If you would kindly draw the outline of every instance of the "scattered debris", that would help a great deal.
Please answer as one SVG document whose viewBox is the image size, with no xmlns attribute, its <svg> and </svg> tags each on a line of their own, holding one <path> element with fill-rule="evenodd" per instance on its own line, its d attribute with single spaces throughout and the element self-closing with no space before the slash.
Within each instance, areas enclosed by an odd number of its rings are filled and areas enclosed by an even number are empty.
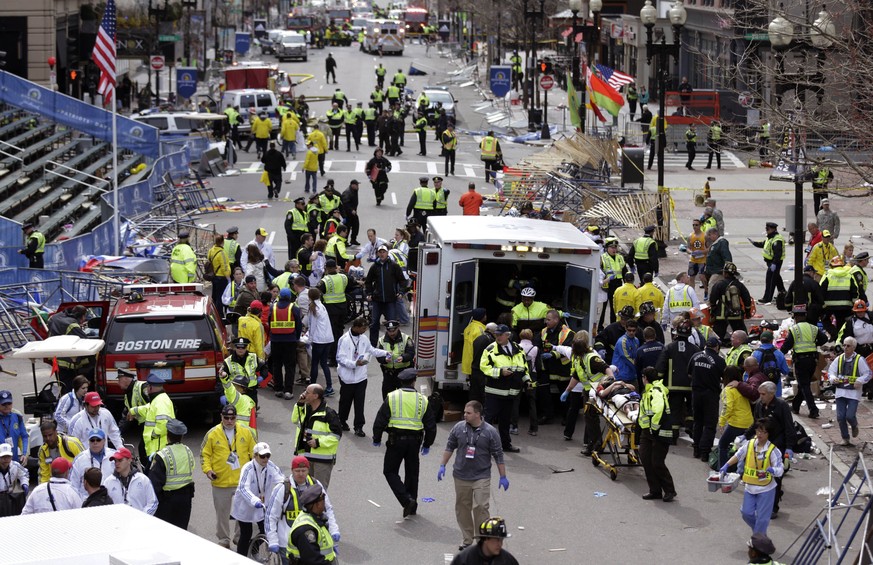
<svg viewBox="0 0 873 565">
<path fill-rule="evenodd" d="M 827 486 L 819 488 L 816 492 L 816 496 L 826 496 L 831 497 L 834 493 L 833 489 L 830 487 Z"/>
<path fill-rule="evenodd" d="M 423 497 L 421 500 L 426 503 L 434 502 L 435 500 L 435 498 L 429 497 Z"/>
<path fill-rule="evenodd" d="M 595 493 L 594 491 L 594 497 L 598 498 L 607 496 L 607 493 L 603 492 L 596 491 Z"/>
<path fill-rule="evenodd" d="M 373 501 L 368 499 L 368 502 L 377 507 L 377 508 L 381 508 L 381 505 Z"/>
<path fill-rule="evenodd" d="M 574 472 L 576 470 L 573 468 L 565 469 L 554 467 L 556 466 L 549 465 L 548 467 L 552 470 L 553 474 L 562 473 Z"/>
</svg>

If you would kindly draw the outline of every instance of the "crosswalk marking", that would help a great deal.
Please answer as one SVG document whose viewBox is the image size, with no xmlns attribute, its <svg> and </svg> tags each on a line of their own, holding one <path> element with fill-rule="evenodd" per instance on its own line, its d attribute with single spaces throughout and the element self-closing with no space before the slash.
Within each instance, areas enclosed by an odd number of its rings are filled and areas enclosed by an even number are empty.
<svg viewBox="0 0 873 565">
<path fill-rule="evenodd" d="M 437 173 L 437 164 L 434 162 L 428 162 L 427 164 L 428 174 L 431 175 L 436 175 Z"/>
<path fill-rule="evenodd" d="M 393 161 L 390 175 L 434 176 L 440 174 L 441 163 L 433 161 L 410 161 Z M 325 160 L 325 172 L 336 174 L 364 174 L 367 160 Z M 478 176 L 482 176 L 482 169 L 484 165 L 480 163 L 458 163 L 455 176 L 467 178 L 477 178 L 476 170 L 480 170 Z M 243 174 L 259 174 L 264 170 L 261 162 L 237 162 L 237 168 Z M 297 161 L 288 161 L 286 173 L 290 173 L 290 181 L 296 181 L 298 176 L 302 177 L 301 163 Z"/>
<path fill-rule="evenodd" d="M 746 168 L 745 163 L 732 152 L 722 150 L 722 169 Z M 665 165 L 672 167 L 676 166 L 684 168 L 687 162 L 687 153 L 681 153 L 665 152 L 665 157 L 664 161 Z M 695 169 L 701 169 L 705 167 L 708 159 L 708 153 L 705 151 L 699 151 L 696 155 L 695 159 L 692 165 Z M 648 165 L 649 151 L 645 151 L 645 164 Z M 657 154 L 653 163 L 653 168 L 657 158 Z M 715 165 L 715 156 L 713 160 Z"/>
</svg>

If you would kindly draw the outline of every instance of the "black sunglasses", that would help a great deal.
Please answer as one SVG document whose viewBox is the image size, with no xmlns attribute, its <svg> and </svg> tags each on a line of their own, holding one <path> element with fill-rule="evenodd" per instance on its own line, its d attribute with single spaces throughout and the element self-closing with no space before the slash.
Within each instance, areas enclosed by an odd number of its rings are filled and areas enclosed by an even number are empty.
<svg viewBox="0 0 873 565">
<path fill-rule="evenodd" d="M 94 438 L 89 438 L 89 442 L 97 442 L 104 441 L 104 439 L 102 438 L 96 437 Z"/>
</svg>

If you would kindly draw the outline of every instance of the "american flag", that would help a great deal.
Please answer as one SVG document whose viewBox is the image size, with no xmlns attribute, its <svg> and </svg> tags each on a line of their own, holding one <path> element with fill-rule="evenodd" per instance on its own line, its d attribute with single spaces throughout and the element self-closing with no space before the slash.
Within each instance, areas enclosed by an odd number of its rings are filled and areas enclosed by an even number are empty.
<svg viewBox="0 0 873 565">
<path fill-rule="evenodd" d="M 92 59 L 101 71 L 100 79 L 97 90 L 103 96 L 104 106 L 113 103 L 116 81 L 116 9 L 115 0 L 108 0 L 105 9 L 92 54 Z"/>
<path fill-rule="evenodd" d="M 619 91 L 623 85 L 635 83 L 635 78 L 631 76 L 601 64 L 595 64 L 596 67 L 605 81 L 617 91 Z"/>
</svg>

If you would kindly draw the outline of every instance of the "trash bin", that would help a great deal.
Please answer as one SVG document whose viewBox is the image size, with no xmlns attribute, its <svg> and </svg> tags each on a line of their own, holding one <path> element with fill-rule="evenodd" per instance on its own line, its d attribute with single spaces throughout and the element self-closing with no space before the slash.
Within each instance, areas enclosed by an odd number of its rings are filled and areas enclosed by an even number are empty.
<svg viewBox="0 0 873 565">
<path fill-rule="evenodd" d="M 533 108 L 529 110 L 529 124 L 533 124 L 537 128 L 541 127 L 543 116 L 542 109 L 535 109 Z"/>
<path fill-rule="evenodd" d="M 621 180 L 621 188 L 628 184 L 638 184 L 642 187 L 644 180 L 644 148 L 624 148 L 622 155 Z"/>
</svg>

